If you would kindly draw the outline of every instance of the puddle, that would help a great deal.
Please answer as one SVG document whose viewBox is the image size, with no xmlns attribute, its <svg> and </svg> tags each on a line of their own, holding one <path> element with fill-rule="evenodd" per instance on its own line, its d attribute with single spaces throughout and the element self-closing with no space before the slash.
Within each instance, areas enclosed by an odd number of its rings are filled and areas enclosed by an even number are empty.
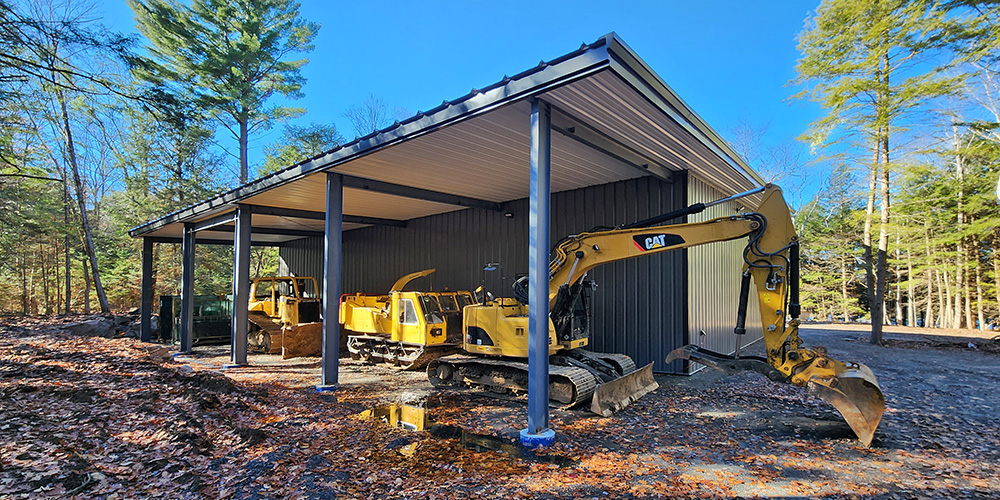
<svg viewBox="0 0 1000 500">
<path fill-rule="evenodd" d="M 429 415 L 431 409 L 441 404 L 436 401 L 427 401 L 407 404 L 396 403 L 366 410 L 356 414 L 357 418 L 368 420 L 378 420 L 387 425 L 414 432 L 425 431 L 430 434 L 431 439 L 457 439 L 463 448 L 480 453 L 491 452 L 499 452 L 514 458 L 550 463 L 563 467 L 575 465 L 574 461 L 566 457 L 539 455 L 530 450 L 522 448 L 517 441 L 490 435 L 472 433 L 458 426 L 438 424 Z M 422 440 L 408 443 L 396 449 L 400 453 L 407 456 L 414 456 L 419 450 Z"/>
</svg>

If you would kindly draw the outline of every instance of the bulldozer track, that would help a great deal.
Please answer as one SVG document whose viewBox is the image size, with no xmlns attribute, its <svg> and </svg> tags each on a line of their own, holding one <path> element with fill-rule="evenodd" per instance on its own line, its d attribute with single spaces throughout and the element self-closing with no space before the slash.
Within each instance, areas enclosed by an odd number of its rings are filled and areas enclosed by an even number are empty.
<svg viewBox="0 0 1000 500">
<path fill-rule="evenodd" d="M 270 317 L 260 311 L 250 311 L 248 317 L 249 321 L 260 329 L 258 331 L 252 332 L 248 335 L 248 346 L 253 350 L 258 352 L 275 353 L 280 353 L 282 344 L 282 326 L 272 321 Z"/>
<path fill-rule="evenodd" d="M 448 356 L 431 361 L 427 367 L 429 381 L 436 387 L 449 387 L 463 389 L 473 387 L 485 389 L 489 392 L 503 394 L 514 394 L 528 392 L 528 364 L 523 362 L 465 356 Z M 597 386 L 594 376 L 584 369 L 549 364 L 550 406 L 566 409 L 574 407 L 590 401 Z"/>
<path fill-rule="evenodd" d="M 436 345 L 428 346 L 414 345 L 388 340 L 381 337 L 365 335 L 353 335 L 348 337 L 348 349 L 352 358 L 375 362 L 382 362 L 394 368 L 405 371 L 412 371 L 424 368 L 430 362 L 440 357 L 455 353 L 459 349 L 454 345 Z"/>
</svg>

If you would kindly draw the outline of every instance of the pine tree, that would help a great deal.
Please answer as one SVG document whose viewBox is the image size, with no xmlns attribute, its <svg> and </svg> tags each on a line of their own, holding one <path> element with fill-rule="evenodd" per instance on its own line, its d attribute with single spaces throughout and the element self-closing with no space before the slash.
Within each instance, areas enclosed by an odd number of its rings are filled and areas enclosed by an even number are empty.
<svg viewBox="0 0 1000 500">
<path fill-rule="evenodd" d="M 319 30 L 319 25 L 299 18 L 299 3 L 277 0 L 193 0 L 190 5 L 174 0 L 128 0 L 135 13 L 139 31 L 149 39 L 150 58 L 136 59 L 135 74 L 168 94 L 190 94 L 197 106 L 216 116 L 239 142 L 240 184 L 248 181 L 248 142 L 250 134 L 271 124 L 304 113 L 303 109 L 266 105 L 275 93 L 293 99 L 301 97 L 301 88 L 305 81 L 300 71 L 308 59 L 287 60 L 290 55 L 312 50 L 312 42 Z"/>
<path fill-rule="evenodd" d="M 824 0 L 811 20 L 812 25 L 799 36 L 799 48 L 803 55 L 797 66 L 799 82 L 810 86 L 798 96 L 809 96 L 826 108 L 827 115 L 815 122 L 806 137 L 815 146 L 836 146 L 850 151 L 867 150 L 871 161 L 868 165 L 869 189 L 863 239 L 867 288 L 872 321 L 872 343 L 881 343 L 885 296 L 890 213 L 890 173 L 901 152 L 897 144 L 910 115 L 923 109 L 928 100 L 955 92 L 961 78 L 940 73 L 932 59 L 948 47 L 953 25 L 944 9 L 931 0 Z M 871 230 L 877 198 L 880 213 L 877 251 L 873 250 Z"/>
</svg>

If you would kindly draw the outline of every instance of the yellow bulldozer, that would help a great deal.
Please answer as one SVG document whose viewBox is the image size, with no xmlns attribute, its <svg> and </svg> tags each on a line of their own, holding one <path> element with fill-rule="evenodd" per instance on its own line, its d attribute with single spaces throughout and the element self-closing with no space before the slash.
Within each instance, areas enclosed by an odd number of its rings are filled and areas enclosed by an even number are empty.
<svg viewBox="0 0 1000 500">
<path fill-rule="evenodd" d="M 317 294 L 317 283 L 314 277 L 302 277 L 280 276 L 256 278 L 252 280 L 248 307 L 249 311 L 248 346 L 252 351 L 274 354 L 281 353 L 285 359 L 300 356 L 312 356 L 320 353 L 322 328 L 320 320 L 321 301 Z"/>
</svg>

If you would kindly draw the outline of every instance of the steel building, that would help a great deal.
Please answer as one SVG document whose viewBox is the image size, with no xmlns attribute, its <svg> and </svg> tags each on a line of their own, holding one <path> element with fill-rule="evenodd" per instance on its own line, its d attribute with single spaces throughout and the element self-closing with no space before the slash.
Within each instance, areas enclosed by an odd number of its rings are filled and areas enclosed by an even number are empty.
<svg viewBox="0 0 1000 500">
<path fill-rule="evenodd" d="M 762 186 L 761 178 L 613 32 L 568 54 L 469 93 L 318 156 L 133 229 L 130 235 L 143 238 L 143 336 L 149 336 L 151 250 L 153 243 L 183 243 L 182 336 L 189 323 L 195 249 L 198 244 L 235 244 L 234 282 L 235 312 L 246 307 L 250 245 L 279 245 L 283 272 L 324 277 L 326 339 L 335 338 L 337 299 L 342 292 L 383 292 L 399 275 L 434 267 L 438 272 L 417 285 L 470 290 L 484 281 L 495 295 L 504 295 L 513 277 L 526 272 L 534 282 L 546 278 L 549 242 L 594 227 L 622 224 Z M 596 269 L 594 349 L 628 353 L 640 364 L 653 361 L 658 372 L 685 372 L 687 366 L 666 366 L 662 359 L 673 347 L 699 342 L 716 351 L 732 352 L 743 241 L 733 241 L 610 264 Z M 246 364 L 245 313 L 233 315 L 233 364 Z M 324 350 L 322 385 L 336 383 L 336 345 Z M 733 213 L 751 198 L 714 207 L 696 220 Z M 529 408 L 529 429 L 544 428 L 540 413 Z M 762 338 L 759 326 L 743 338 L 747 344 Z M 497 271 L 483 271 L 485 263 L 501 263 Z M 536 370 L 542 358 L 530 357 Z M 548 313 L 541 307 L 531 315 Z"/>
</svg>

